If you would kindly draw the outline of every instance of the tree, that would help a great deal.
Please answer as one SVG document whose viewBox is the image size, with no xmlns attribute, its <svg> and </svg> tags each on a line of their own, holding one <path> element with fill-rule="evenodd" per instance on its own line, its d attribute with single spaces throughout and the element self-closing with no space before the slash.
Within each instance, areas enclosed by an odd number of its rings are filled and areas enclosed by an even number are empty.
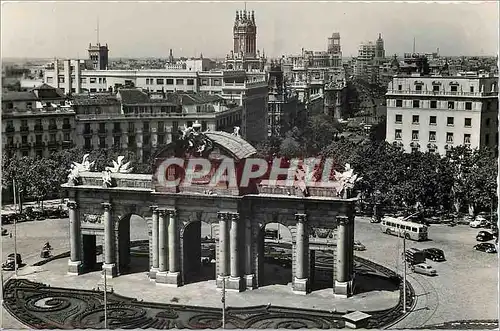
<svg viewBox="0 0 500 331">
<path fill-rule="evenodd" d="M 281 142 L 280 149 L 280 156 L 283 156 L 288 158 L 292 158 L 301 156 L 302 152 L 301 146 L 300 145 L 292 136 L 286 138 Z"/>
</svg>

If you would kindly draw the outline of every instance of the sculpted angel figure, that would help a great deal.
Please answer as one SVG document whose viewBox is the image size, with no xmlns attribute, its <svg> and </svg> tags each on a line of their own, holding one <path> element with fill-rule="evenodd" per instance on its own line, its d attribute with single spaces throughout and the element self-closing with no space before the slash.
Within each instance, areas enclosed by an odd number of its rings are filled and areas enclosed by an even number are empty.
<svg viewBox="0 0 500 331">
<path fill-rule="evenodd" d="M 110 171 L 103 171 L 102 173 L 103 185 L 107 187 L 108 187 L 112 186 L 112 182 L 111 173 Z"/>
<path fill-rule="evenodd" d="M 355 183 L 362 179 L 362 177 L 358 177 L 358 175 L 353 173 L 355 171 L 351 168 L 350 164 L 346 163 L 344 172 L 341 172 L 335 171 L 335 179 L 338 184 L 335 188 L 339 196 L 340 195 L 347 189 L 351 189 L 354 187 Z"/>
<path fill-rule="evenodd" d="M 239 126 L 235 126 L 234 129 L 233 133 L 231 134 L 234 136 L 240 137 L 240 133 L 238 132 L 240 132 L 240 128 Z"/>
<path fill-rule="evenodd" d="M 71 183 L 76 184 L 77 181 L 80 176 L 80 172 L 90 171 L 93 166 L 95 162 L 89 162 L 88 158 L 90 154 L 85 154 L 81 163 L 75 162 L 72 163 L 70 168 L 69 170 L 68 179 L 68 183 Z"/>
<path fill-rule="evenodd" d="M 124 160 L 125 156 L 119 156 L 118 155 L 117 162 L 113 160 L 113 167 L 106 167 L 105 170 L 114 173 L 128 173 L 132 172 L 133 168 L 130 167 L 130 162 L 124 163 L 123 162 L 123 158 Z"/>
</svg>

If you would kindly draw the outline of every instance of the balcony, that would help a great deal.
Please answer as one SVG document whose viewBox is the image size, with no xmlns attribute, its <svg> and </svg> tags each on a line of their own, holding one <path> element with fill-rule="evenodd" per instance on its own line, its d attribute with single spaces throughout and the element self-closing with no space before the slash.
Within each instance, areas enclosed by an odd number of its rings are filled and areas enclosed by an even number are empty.
<svg viewBox="0 0 500 331">
<path fill-rule="evenodd" d="M 102 129 L 100 128 L 97 133 L 99 134 L 97 135 L 107 135 L 107 131 L 108 132 L 106 129 Z"/>
<path fill-rule="evenodd" d="M 50 124 L 49 127 L 49 132 L 53 132 L 58 130 L 58 128 L 56 124 Z"/>
<path fill-rule="evenodd" d="M 12 133 L 16 132 L 15 131 L 15 128 L 12 126 L 7 126 L 5 130 L 5 131 L 7 134 Z"/>
<path fill-rule="evenodd" d="M 29 127 L 27 126 L 21 126 L 20 128 L 20 132 L 22 133 L 26 133 L 29 132 Z"/>
<path fill-rule="evenodd" d="M 35 125 L 34 130 L 36 132 L 43 132 L 44 129 L 42 125 Z"/>
<path fill-rule="evenodd" d="M 89 130 L 84 130 L 83 133 L 84 136 L 88 136 L 93 134 L 93 130 L 91 129 L 87 129 Z"/>
<path fill-rule="evenodd" d="M 23 143 L 21 143 L 20 146 L 21 149 L 30 149 L 31 147 L 31 143 L 25 142 Z"/>
<path fill-rule="evenodd" d="M 61 145 L 62 145 L 63 148 L 69 148 L 73 147 L 73 143 L 70 139 L 69 141 L 63 141 Z"/>
<path fill-rule="evenodd" d="M 49 141 L 47 144 L 48 147 L 51 148 L 57 148 L 59 145 L 60 144 L 56 141 Z"/>
<path fill-rule="evenodd" d="M 34 143 L 34 147 L 37 148 L 41 148 L 45 147 L 45 143 L 44 145 L 43 141 L 37 141 Z"/>
<path fill-rule="evenodd" d="M 70 130 L 72 129 L 71 124 L 63 124 L 62 129 L 65 130 Z"/>
<path fill-rule="evenodd" d="M 121 128 L 114 128 L 112 132 L 113 132 L 113 135 L 121 135 L 122 133 L 122 132 Z"/>
</svg>

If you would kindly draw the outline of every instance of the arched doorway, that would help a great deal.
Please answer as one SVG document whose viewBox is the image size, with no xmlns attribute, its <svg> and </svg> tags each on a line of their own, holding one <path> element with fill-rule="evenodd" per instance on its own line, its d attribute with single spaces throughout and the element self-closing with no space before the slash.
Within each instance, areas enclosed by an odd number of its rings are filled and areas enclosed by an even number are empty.
<svg viewBox="0 0 500 331">
<path fill-rule="evenodd" d="M 290 285 L 292 282 L 292 236 L 290 230 L 284 225 L 277 223 L 269 223 L 260 229 L 258 243 L 259 264 L 258 267 L 258 279 L 259 287 L 270 285 Z"/>
<path fill-rule="evenodd" d="M 150 268 L 149 237 L 150 238 L 148 224 L 144 218 L 135 214 L 129 214 L 119 219 L 118 230 L 118 235 L 117 268 L 120 275 L 143 272 L 147 273 Z"/>
<path fill-rule="evenodd" d="M 183 232 L 182 243 L 182 249 L 183 283 L 186 284 L 211 280 L 215 280 L 216 276 L 216 247 L 213 228 L 211 224 L 203 221 L 193 221 L 186 225 Z"/>
</svg>

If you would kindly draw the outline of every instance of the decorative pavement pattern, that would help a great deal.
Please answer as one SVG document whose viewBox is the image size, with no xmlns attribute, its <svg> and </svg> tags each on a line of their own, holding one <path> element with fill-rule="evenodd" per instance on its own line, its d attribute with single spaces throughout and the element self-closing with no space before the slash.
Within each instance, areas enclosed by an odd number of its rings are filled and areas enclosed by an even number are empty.
<svg viewBox="0 0 500 331">
<path fill-rule="evenodd" d="M 35 329 L 87 328 L 100 329 L 104 328 L 104 300 L 103 293 L 98 291 L 59 288 L 29 281 L 25 279 L 10 279 L 4 286 L 4 307 L 23 324 Z M 143 328 L 166 329 L 176 328 L 199 329 L 214 329 L 222 327 L 222 309 L 146 302 L 108 292 L 107 301 L 108 328 L 117 329 Z M 295 329 L 299 328 L 334 329 L 344 328 L 343 313 L 337 312 L 290 308 L 274 306 L 256 306 L 240 308 L 230 307 L 226 308 L 226 329 L 242 329 L 246 328 L 261 329 L 269 328 Z M 368 312 L 371 316 L 366 328 L 382 328 L 402 317 L 402 294 L 398 304 L 390 309 Z M 370 261 L 356 257 L 357 272 L 374 274 L 394 280 L 401 284 L 400 279 L 393 271 Z M 412 306 L 414 295 L 412 286 L 407 283 L 408 306 Z M 69 253 L 64 253 L 51 259 L 62 258 Z M 328 258 L 321 262 L 329 263 Z"/>
</svg>

